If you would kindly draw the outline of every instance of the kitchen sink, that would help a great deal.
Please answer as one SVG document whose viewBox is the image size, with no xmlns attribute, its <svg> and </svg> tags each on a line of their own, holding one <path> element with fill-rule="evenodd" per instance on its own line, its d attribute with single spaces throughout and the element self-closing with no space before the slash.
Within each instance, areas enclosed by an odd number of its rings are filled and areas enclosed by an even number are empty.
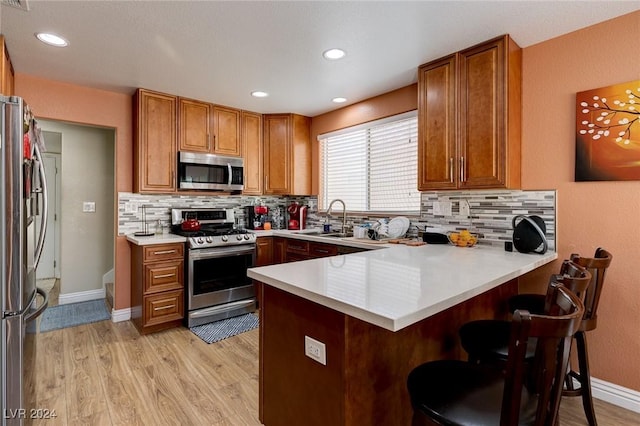
<svg viewBox="0 0 640 426">
<path fill-rule="evenodd" d="M 344 238 L 352 236 L 351 234 L 343 233 L 324 233 L 320 231 L 301 231 L 297 232 L 293 232 L 296 234 L 312 236 L 316 237 L 337 238 Z"/>
<path fill-rule="evenodd" d="M 318 236 L 332 238 L 344 238 L 352 236 L 350 234 L 342 233 L 331 233 L 325 234 L 321 233 L 316 236 Z"/>
</svg>

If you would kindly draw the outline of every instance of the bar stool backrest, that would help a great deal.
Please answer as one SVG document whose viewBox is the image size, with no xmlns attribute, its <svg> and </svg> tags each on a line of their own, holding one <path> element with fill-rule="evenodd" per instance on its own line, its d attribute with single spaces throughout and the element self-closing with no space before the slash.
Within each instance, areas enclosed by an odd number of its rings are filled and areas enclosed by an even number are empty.
<svg viewBox="0 0 640 426">
<path fill-rule="evenodd" d="M 571 254 L 571 261 L 585 268 L 590 271 L 592 276 L 590 284 L 583 299 L 585 307 L 585 312 L 581 327 L 581 331 L 587 331 L 595 329 L 597 324 L 597 311 L 604 282 L 605 277 L 605 273 L 612 260 L 612 255 L 606 249 L 597 248 L 593 258 L 588 258 L 582 257 L 576 254 Z"/>
</svg>

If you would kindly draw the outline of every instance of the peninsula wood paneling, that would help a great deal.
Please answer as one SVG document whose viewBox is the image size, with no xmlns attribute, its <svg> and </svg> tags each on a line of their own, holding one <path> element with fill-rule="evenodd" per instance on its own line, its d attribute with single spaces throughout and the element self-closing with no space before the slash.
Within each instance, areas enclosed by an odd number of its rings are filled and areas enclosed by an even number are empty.
<svg viewBox="0 0 640 426">
<path fill-rule="evenodd" d="M 517 281 L 514 280 L 438 314 L 396 332 L 392 332 L 264 284 L 262 292 L 260 344 L 261 348 L 260 383 L 261 419 L 266 426 L 304 424 L 309 426 L 340 425 L 410 425 L 412 412 L 406 386 L 406 379 L 411 369 L 426 361 L 445 358 L 460 359 L 465 358 L 459 344 L 457 330 L 467 321 L 484 318 L 504 318 L 507 314 L 505 299 L 517 292 Z M 304 336 L 311 337 L 326 344 L 327 365 L 323 366 L 304 355 Z"/>
</svg>

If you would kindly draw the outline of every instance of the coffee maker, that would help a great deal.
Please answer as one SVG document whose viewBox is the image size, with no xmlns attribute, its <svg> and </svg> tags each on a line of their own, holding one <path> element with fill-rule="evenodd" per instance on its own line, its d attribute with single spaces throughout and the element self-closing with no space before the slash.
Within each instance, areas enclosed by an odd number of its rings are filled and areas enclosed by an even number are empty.
<svg viewBox="0 0 640 426">
<path fill-rule="evenodd" d="M 246 222 L 245 226 L 247 229 L 258 230 L 264 230 L 264 224 L 268 219 L 268 207 L 264 205 L 257 205 L 253 206 L 245 206 L 245 218 Z"/>
<path fill-rule="evenodd" d="M 293 202 L 287 209 L 289 214 L 288 229 L 293 230 L 301 230 L 306 229 L 306 223 L 308 207 L 306 206 L 300 206 L 298 202 Z"/>
</svg>

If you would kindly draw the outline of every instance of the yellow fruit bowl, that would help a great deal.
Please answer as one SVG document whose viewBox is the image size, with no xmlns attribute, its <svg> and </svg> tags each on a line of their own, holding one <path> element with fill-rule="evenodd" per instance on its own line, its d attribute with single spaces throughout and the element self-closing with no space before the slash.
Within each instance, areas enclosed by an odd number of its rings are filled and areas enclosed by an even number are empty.
<svg viewBox="0 0 640 426">
<path fill-rule="evenodd" d="M 458 247 L 472 247 L 476 245 L 478 238 L 476 235 L 472 234 L 467 230 L 463 230 L 459 232 L 451 232 L 447 233 L 447 237 L 452 244 Z"/>
</svg>

